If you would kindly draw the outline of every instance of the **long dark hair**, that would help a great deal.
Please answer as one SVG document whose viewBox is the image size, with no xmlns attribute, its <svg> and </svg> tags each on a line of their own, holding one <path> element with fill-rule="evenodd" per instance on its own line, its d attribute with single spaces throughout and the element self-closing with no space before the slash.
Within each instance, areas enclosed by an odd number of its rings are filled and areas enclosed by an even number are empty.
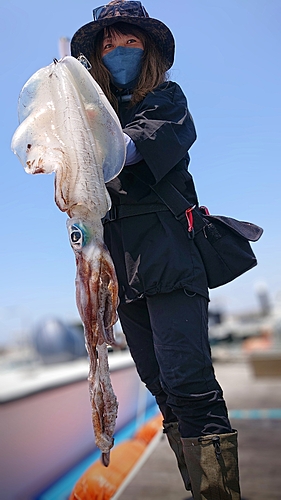
<svg viewBox="0 0 281 500">
<path fill-rule="evenodd" d="M 138 37 L 142 42 L 144 46 L 144 53 L 142 61 L 142 67 L 138 82 L 133 91 L 131 102 L 132 105 L 140 101 L 150 92 L 160 84 L 167 80 L 167 74 L 165 68 L 165 64 L 157 47 L 148 32 L 136 26 L 127 23 L 119 22 L 104 29 L 99 32 L 95 39 L 92 54 L 90 60 L 92 67 L 90 71 L 93 77 L 101 87 L 106 96 L 114 108 L 118 109 L 118 102 L 112 90 L 111 77 L 110 73 L 102 62 L 102 47 L 104 36 L 111 36 L 115 34 L 130 35 Z"/>
</svg>

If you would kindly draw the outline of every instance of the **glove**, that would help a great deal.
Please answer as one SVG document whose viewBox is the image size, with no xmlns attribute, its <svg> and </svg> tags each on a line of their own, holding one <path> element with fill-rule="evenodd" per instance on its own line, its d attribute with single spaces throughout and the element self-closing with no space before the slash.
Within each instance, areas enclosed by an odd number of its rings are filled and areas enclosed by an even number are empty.
<svg viewBox="0 0 281 500">
<path fill-rule="evenodd" d="M 126 156 L 125 165 L 130 165 L 134 164 L 138 162 L 143 158 L 142 156 L 137 149 L 133 140 L 125 133 L 124 132 L 124 136 L 126 147 Z"/>
</svg>

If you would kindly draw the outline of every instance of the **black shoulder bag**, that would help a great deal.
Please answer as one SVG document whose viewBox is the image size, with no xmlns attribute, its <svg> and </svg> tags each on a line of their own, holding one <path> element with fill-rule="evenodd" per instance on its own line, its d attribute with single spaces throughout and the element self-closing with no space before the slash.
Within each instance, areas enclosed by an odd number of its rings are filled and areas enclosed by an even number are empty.
<svg viewBox="0 0 281 500">
<path fill-rule="evenodd" d="M 191 205 L 175 186 L 168 180 L 164 180 L 156 186 L 151 187 L 158 196 L 180 222 L 184 225 L 188 232 L 188 236 L 193 239 L 200 253 L 206 272 L 208 281 L 208 285 L 210 289 L 221 286 L 231 281 L 257 265 L 257 260 L 251 248 L 249 241 L 254 242 L 260 238 L 264 230 L 256 225 L 249 222 L 239 221 L 230 217 L 222 216 L 210 215 L 206 207 L 199 207 Z"/>
</svg>

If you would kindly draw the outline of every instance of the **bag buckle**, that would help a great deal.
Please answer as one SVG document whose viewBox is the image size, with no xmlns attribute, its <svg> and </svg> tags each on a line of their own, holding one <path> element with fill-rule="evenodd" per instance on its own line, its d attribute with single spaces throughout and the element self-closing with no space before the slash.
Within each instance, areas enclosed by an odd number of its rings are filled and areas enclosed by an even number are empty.
<svg viewBox="0 0 281 500">
<path fill-rule="evenodd" d="M 187 227 L 188 232 L 188 236 L 190 239 L 194 239 L 195 234 L 194 231 L 194 227 L 193 214 L 192 212 L 196 206 L 197 205 L 193 205 L 193 206 L 186 209 L 185 214 L 187 221 L 188 229 Z"/>
<path fill-rule="evenodd" d="M 113 205 L 112 205 L 110 209 L 102 220 L 103 225 L 108 222 L 110 222 L 115 221 L 118 217 L 118 211 L 117 206 Z"/>
</svg>

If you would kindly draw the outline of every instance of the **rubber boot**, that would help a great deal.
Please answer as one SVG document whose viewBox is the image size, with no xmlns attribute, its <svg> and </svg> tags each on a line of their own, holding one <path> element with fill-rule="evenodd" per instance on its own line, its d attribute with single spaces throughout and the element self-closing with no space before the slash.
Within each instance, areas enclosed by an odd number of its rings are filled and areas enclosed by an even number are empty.
<svg viewBox="0 0 281 500">
<path fill-rule="evenodd" d="M 237 445 L 237 431 L 226 434 L 215 434 L 193 438 L 181 438 L 183 446 L 183 450 L 191 482 L 191 486 L 194 500 L 241 500 L 239 482 L 238 458 Z"/>
<path fill-rule="evenodd" d="M 184 483 L 186 491 L 191 491 L 191 485 L 189 476 L 183 451 L 183 447 L 180 435 L 178 428 L 178 422 L 173 422 L 167 424 L 163 423 L 164 432 L 167 436 L 169 444 L 171 448 L 175 454 L 177 461 L 178 467 Z"/>
</svg>

